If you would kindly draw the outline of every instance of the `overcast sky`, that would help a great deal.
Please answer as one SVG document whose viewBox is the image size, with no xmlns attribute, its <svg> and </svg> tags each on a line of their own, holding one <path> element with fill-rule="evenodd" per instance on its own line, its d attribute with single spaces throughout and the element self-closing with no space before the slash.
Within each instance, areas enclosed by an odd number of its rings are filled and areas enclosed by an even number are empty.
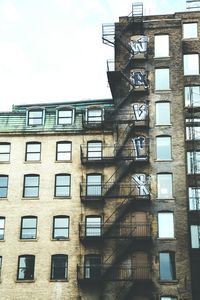
<svg viewBox="0 0 200 300">
<path fill-rule="evenodd" d="M 131 12 L 132 0 L 0 0 L 0 111 L 6 111 L 11 110 L 12 104 L 19 104 L 70 101 L 86 99 L 98 99 L 111 97 L 107 82 L 106 69 L 106 60 L 113 57 L 113 48 L 102 44 L 102 34 L 101 29 L 103 23 L 113 23 L 117 21 L 119 16 L 125 16 Z M 163 14 L 184 11 L 186 0 L 144 0 L 144 14 Z"/>
</svg>

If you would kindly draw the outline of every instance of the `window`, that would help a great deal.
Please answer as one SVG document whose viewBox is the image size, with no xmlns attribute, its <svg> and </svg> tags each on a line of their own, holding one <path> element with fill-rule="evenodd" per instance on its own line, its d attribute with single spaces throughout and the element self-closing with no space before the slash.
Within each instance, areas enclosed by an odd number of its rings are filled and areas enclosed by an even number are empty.
<svg viewBox="0 0 200 300">
<path fill-rule="evenodd" d="M 200 151 L 196 151 L 194 152 L 187 152 L 187 170 L 188 174 L 196 174 L 200 173 Z"/>
<path fill-rule="evenodd" d="M 198 37 L 197 28 L 197 23 L 186 23 L 184 24 L 183 25 L 183 38 L 196 38 Z"/>
<path fill-rule="evenodd" d="M 199 75 L 199 55 L 197 54 L 188 54 L 184 55 L 184 75 Z"/>
<path fill-rule="evenodd" d="M 19 256 L 18 261 L 18 266 L 17 279 L 20 280 L 34 280 L 34 274 L 35 256 L 33 255 L 22 255 L 24 256 Z"/>
<path fill-rule="evenodd" d="M 100 278 L 101 274 L 101 256 L 99 255 L 87 255 L 85 256 L 84 267 L 84 278 L 89 279 L 96 279 Z"/>
<path fill-rule="evenodd" d="M 93 123 L 101 123 L 103 120 L 103 112 L 101 108 L 91 108 L 87 110 L 87 121 Z"/>
<path fill-rule="evenodd" d="M 163 252 L 159 254 L 160 270 L 160 280 L 165 280 L 169 281 L 174 280 L 176 279 L 175 262 L 175 253 L 171 252 Z"/>
<path fill-rule="evenodd" d="M 68 257 L 67 255 L 59 254 L 57 255 L 52 255 L 51 268 L 51 279 L 56 280 L 62 280 L 67 279 L 68 267 Z"/>
<path fill-rule="evenodd" d="M 102 224 L 101 217 L 99 216 L 87 216 L 86 219 L 85 235 L 90 237 L 101 236 L 101 222 Z"/>
<path fill-rule="evenodd" d="M 157 174 L 157 197 L 160 198 L 172 198 L 172 174 Z"/>
<path fill-rule="evenodd" d="M 191 234 L 191 247 L 194 248 L 199 249 L 200 247 L 200 225 L 192 225 L 190 226 Z"/>
<path fill-rule="evenodd" d="M 28 125 L 43 125 L 43 111 L 42 109 L 38 109 L 36 110 L 32 110 L 28 111 Z"/>
<path fill-rule="evenodd" d="M 101 196 L 102 182 L 102 175 L 100 174 L 88 174 L 87 177 L 87 196 Z"/>
<path fill-rule="evenodd" d="M 159 213 L 158 214 L 158 237 L 161 238 L 174 238 L 174 216 L 172 212 L 161 212 Z"/>
<path fill-rule="evenodd" d="M 156 145 L 157 159 L 160 160 L 168 160 L 172 159 L 171 154 L 171 137 L 163 136 L 159 136 L 161 137 L 156 137 Z"/>
<path fill-rule="evenodd" d="M 0 162 L 9 162 L 10 160 L 10 143 L 0 143 Z"/>
<path fill-rule="evenodd" d="M 26 143 L 26 151 L 25 160 L 28 161 L 40 161 L 41 157 L 41 143 L 39 142 L 28 142 L 30 143 Z"/>
<path fill-rule="evenodd" d="M 0 256 L 0 278 L 1 280 L 2 267 L 2 256 Z"/>
<path fill-rule="evenodd" d="M 170 123 L 170 103 L 168 102 L 157 102 L 156 105 L 156 125 L 170 125 L 171 121 Z"/>
<path fill-rule="evenodd" d="M 37 237 L 37 217 L 33 216 L 26 216 L 21 218 L 21 226 L 20 239 L 36 239 Z"/>
<path fill-rule="evenodd" d="M 71 125 L 73 122 L 73 109 L 60 109 L 59 111 L 58 109 L 57 118 L 57 124 L 60 125 Z"/>
<path fill-rule="evenodd" d="M 96 141 L 91 141 L 87 143 L 87 152 L 88 160 L 92 160 L 101 159 L 102 157 L 102 142 Z"/>
<path fill-rule="evenodd" d="M 68 174 L 57 174 L 55 177 L 55 197 L 70 197 L 70 192 L 71 180 L 71 176 Z"/>
<path fill-rule="evenodd" d="M 186 139 L 189 140 L 200 140 L 200 127 L 192 126 L 190 127 L 186 127 Z"/>
<path fill-rule="evenodd" d="M 5 217 L 0 217 L 0 240 L 4 240 L 5 230 Z"/>
<path fill-rule="evenodd" d="M 57 142 L 56 147 L 56 160 L 59 161 L 70 161 L 71 159 L 72 143 L 70 142 L 66 142 L 62 141 L 64 142 Z"/>
<path fill-rule="evenodd" d="M 31 174 L 29 175 L 25 175 L 24 178 L 24 184 L 23 197 L 28 197 L 32 198 L 39 197 L 39 175 Z"/>
<path fill-rule="evenodd" d="M 6 175 L 0 175 L 0 198 L 5 198 L 7 197 L 8 189 L 8 176 Z"/>
<path fill-rule="evenodd" d="M 177 300 L 177 297 L 165 296 L 163 296 L 159 299 L 164 300 Z"/>
<path fill-rule="evenodd" d="M 155 69 L 155 89 L 158 90 L 169 90 L 170 86 L 169 77 L 169 69 L 167 68 L 163 69 Z"/>
<path fill-rule="evenodd" d="M 165 57 L 169 56 L 169 36 L 167 35 L 156 35 L 155 38 L 155 57 Z"/>
<path fill-rule="evenodd" d="M 67 216 L 55 216 L 53 219 L 53 239 L 68 239 L 69 237 L 69 217 Z"/>
<path fill-rule="evenodd" d="M 192 210 L 200 210 L 200 188 L 193 187 L 189 187 L 189 191 L 188 189 L 189 195 L 189 209 Z"/>
<path fill-rule="evenodd" d="M 188 86 L 186 87 L 185 88 L 185 106 L 192 106 L 196 107 L 200 106 L 200 86 Z"/>
</svg>

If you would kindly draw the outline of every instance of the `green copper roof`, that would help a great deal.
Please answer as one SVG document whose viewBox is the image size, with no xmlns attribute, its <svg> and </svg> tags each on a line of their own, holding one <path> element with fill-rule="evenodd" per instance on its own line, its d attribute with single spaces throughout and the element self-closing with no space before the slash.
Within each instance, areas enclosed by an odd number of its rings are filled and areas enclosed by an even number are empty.
<svg viewBox="0 0 200 300">
<path fill-rule="evenodd" d="M 100 100 L 93 100 L 70 102 L 41 103 L 39 104 L 18 105 L 14 105 L 11 112 L 0 112 L 0 134 L 10 133 L 8 134 L 17 133 L 38 133 L 47 132 L 51 133 L 56 132 L 74 132 L 78 131 L 83 130 L 83 121 L 85 114 L 85 109 L 94 106 L 99 106 L 105 109 L 113 106 L 113 99 L 102 99 Z M 56 125 L 56 110 L 60 107 L 64 106 L 69 106 L 75 109 L 75 120 L 74 124 L 70 125 Z M 45 113 L 44 121 L 44 125 L 30 126 L 27 125 L 27 111 L 35 108 L 40 108 L 44 109 Z"/>
</svg>

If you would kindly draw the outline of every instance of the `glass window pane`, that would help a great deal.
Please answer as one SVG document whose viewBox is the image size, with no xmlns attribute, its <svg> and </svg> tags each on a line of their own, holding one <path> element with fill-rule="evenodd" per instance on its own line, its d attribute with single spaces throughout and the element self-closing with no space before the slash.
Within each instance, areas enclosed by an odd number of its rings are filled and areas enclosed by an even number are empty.
<svg viewBox="0 0 200 300">
<path fill-rule="evenodd" d="M 174 280 L 175 278 L 175 264 L 174 255 L 171 253 L 160 253 L 160 279 L 163 280 Z"/>
<path fill-rule="evenodd" d="M 88 159 L 92 159 L 90 160 L 100 158 L 102 157 L 102 143 L 100 142 L 89 142 L 88 145 Z"/>
<path fill-rule="evenodd" d="M 169 137 L 157 137 L 156 140 L 157 159 L 162 160 L 166 160 L 171 159 L 171 138 Z"/>
<path fill-rule="evenodd" d="M 199 55 L 197 54 L 188 54 L 184 55 L 184 75 L 199 75 Z"/>
<path fill-rule="evenodd" d="M 172 174 L 158 174 L 157 177 L 157 193 L 158 197 L 163 198 L 172 198 Z"/>
<path fill-rule="evenodd" d="M 189 187 L 189 209 L 192 210 L 200 210 L 200 188 L 193 187 Z"/>
<path fill-rule="evenodd" d="M 186 87 L 185 88 L 185 106 L 193 106 L 195 107 L 200 106 L 200 86 L 188 86 Z"/>
<path fill-rule="evenodd" d="M 200 140 L 200 127 L 197 127 L 193 126 L 191 127 L 186 127 L 186 139 L 189 140 Z"/>
<path fill-rule="evenodd" d="M 23 227 L 27 228 L 31 228 L 36 227 L 36 218 L 23 218 Z"/>
<path fill-rule="evenodd" d="M 101 234 L 101 217 L 87 217 L 86 220 L 86 236 L 100 236 Z"/>
<path fill-rule="evenodd" d="M 188 174 L 196 174 L 200 173 L 200 151 L 196 151 L 194 152 L 187 152 L 187 170 Z"/>
<path fill-rule="evenodd" d="M 66 279 L 67 277 L 67 256 L 65 255 L 55 255 L 53 256 L 52 257 L 52 265 L 51 278 L 54 279 Z"/>
<path fill-rule="evenodd" d="M 25 179 L 25 183 L 26 187 L 29 187 L 38 186 L 39 180 L 38 176 L 26 176 Z"/>
<path fill-rule="evenodd" d="M 170 123 L 170 103 L 166 102 L 161 103 L 159 102 L 160 103 L 156 103 L 156 125 L 169 125 Z"/>
<path fill-rule="evenodd" d="M 174 238 L 174 220 L 173 213 L 159 213 L 158 216 L 158 234 L 159 238 Z"/>
<path fill-rule="evenodd" d="M 197 28 L 197 23 L 188 23 L 186 24 L 187 23 L 183 24 L 183 38 L 196 38 L 198 37 Z"/>
<path fill-rule="evenodd" d="M 165 57 L 169 56 L 169 36 L 167 35 L 156 35 L 155 38 L 155 57 Z"/>
<path fill-rule="evenodd" d="M 158 90 L 169 90 L 170 86 L 169 79 L 169 69 L 155 69 L 155 89 Z"/>
<path fill-rule="evenodd" d="M 0 144 L 0 162 L 9 161 L 10 159 L 10 144 Z"/>
<path fill-rule="evenodd" d="M 56 187 L 56 196 L 69 196 L 69 187 Z"/>
<path fill-rule="evenodd" d="M 191 244 L 192 248 L 196 248 L 196 249 L 200 248 L 200 239 L 199 241 L 200 235 L 200 226 L 196 225 L 191 225 Z"/>
<path fill-rule="evenodd" d="M 63 185 L 61 186 L 65 185 L 63 186 L 68 185 L 69 185 L 70 179 L 71 178 L 67 175 L 60 175 L 56 176 L 56 185 Z"/>
<path fill-rule="evenodd" d="M 88 109 L 87 114 L 88 112 L 88 121 L 91 122 L 101 122 L 102 120 L 102 109 Z"/>
</svg>

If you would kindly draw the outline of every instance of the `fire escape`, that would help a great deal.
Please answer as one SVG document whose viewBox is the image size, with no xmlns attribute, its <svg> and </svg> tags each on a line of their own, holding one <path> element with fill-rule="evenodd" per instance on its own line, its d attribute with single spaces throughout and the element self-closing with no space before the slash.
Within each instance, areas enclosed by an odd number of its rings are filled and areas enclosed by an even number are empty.
<svg viewBox="0 0 200 300">
<path fill-rule="evenodd" d="M 194 287 L 193 289 L 198 291 L 198 280 L 194 278 L 199 278 L 200 254 L 198 250 L 200 249 L 200 129 L 200 106 L 199 101 L 196 102 L 197 97 L 199 100 L 200 94 L 195 93 L 192 87 L 189 87 L 189 94 L 188 96 L 189 100 L 189 104 L 186 108 L 185 124 L 186 126 L 186 139 L 187 161 L 187 183 L 189 199 L 189 223 L 191 235 L 191 259 L 192 274 Z M 194 231 L 190 227 L 196 225 L 198 229 Z M 196 242 L 192 241 L 194 238 Z"/>
<path fill-rule="evenodd" d="M 132 5 L 132 13 L 127 17 L 121 18 L 119 23 L 114 26 L 109 24 L 103 25 L 103 43 L 115 46 L 115 55 L 121 59 L 108 63 L 108 79 L 114 102 L 114 109 L 109 109 L 105 112 L 104 125 L 113 123 L 116 131 L 116 143 L 112 145 L 98 144 L 100 151 L 93 151 L 94 155 L 88 153 L 88 145 L 81 145 L 81 162 L 85 167 L 93 165 L 106 166 L 114 166 L 115 170 L 108 180 L 99 182 L 91 181 L 82 182 L 80 188 L 80 197 L 83 205 L 103 205 L 104 217 L 96 216 L 84 216 L 79 225 L 79 238 L 87 249 L 98 247 L 101 255 L 86 256 L 84 262 L 77 266 L 77 279 L 81 286 L 96 285 L 101 286 L 101 294 L 100 299 L 106 299 L 106 294 L 112 284 L 116 285 L 115 299 L 130 299 L 130 295 L 142 296 L 151 295 L 153 287 L 152 278 L 151 249 L 152 245 L 151 222 L 151 208 L 150 189 L 151 181 L 149 173 L 149 153 L 148 130 L 149 126 L 148 99 L 149 84 L 145 68 L 148 48 L 148 38 L 144 36 L 143 23 L 143 3 L 137 3 Z"/>
</svg>

